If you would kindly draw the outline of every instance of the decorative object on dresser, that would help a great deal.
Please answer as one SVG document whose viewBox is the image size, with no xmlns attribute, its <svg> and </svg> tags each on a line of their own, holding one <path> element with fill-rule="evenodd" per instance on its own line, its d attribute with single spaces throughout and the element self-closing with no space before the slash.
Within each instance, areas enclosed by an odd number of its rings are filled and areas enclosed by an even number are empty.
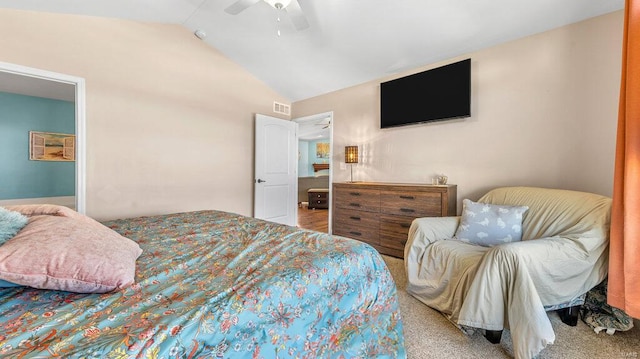
<svg viewBox="0 0 640 359">
<path fill-rule="evenodd" d="M 312 188 L 308 190 L 308 209 L 328 209 L 329 189 L 327 188 Z"/>
<path fill-rule="evenodd" d="M 351 164 L 351 173 L 350 182 L 353 182 L 353 165 L 354 163 L 358 163 L 359 159 L 358 152 L 358 146 L 345 146 L 345 163 L 347 164 Z"/>
<path fill-rule="evenodd" d="M 333 183 L 333 234 L 361 240 L 371 245 L 381 253 L 401 258 L 404 256 L 404 246 L 407 240 L 409 228 L 414 219 L 420 217 L 431 217 L 456 216 L 457 190 L 457 185 L 435 185 L 365 182 Z"/>
</svg>

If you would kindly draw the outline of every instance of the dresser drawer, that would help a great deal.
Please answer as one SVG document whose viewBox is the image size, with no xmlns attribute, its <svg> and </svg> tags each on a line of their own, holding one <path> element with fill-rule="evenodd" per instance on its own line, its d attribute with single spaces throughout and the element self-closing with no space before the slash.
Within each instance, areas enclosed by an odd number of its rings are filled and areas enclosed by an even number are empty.
<svg viewBox="0 0 640 359">
<path fill-rule="evenodd" d="M 376 246 L 379 245 L 379 236 L 378 232 L 379 222 L 379 214 L 377 213 L 335 207 L 333 214 L 333 234 L 339 235 L 360 240 Z"/>
<path fill-rule="evenodd" d="M 381 213 L 415 217 L 442 216 L 442 197 L 441 193 L 426 193 L 412 192 L 390 191 L 381 191 L 380 198 L 380 209 Z"/>
<path fill-rule="evenodd" d="M 351 189 L 345 188 L 334 188 L 334 200 L 337 208 L 351 209 L 372 212 L 380 212 L 380 191 L 374 190 L 355 188 Z"/>
<path fill-rule="evenodd" d="M 360 226 L 347 226 L 336 223 L 332 231 L 333 234 L 359 240 L 375 246 L 377 246 L 380 244 L 379 240 L 378 229 L 376 228 Z"/>
<path fill-rule="evenodd" d="M 414 218 L 415 217 L 381 215 L 379 220 L 380 226 L 379 238 L 381 246 L 391 248 L 403 250 L 408 237 L 409 228 Z"/>
<path fill-rule="evenodd" d="M 309 191 L 308 194 L 308 196 L 309 200 L 318 199 L 325 199 L 325 201 L 328 197 L 328 192 L 313 192 Z"/>
<path fill-rule="evenodd" d="M 334 211 L 333 216 L 334 223 L 343 225 L 349 228 L 354 227 L 378 228 L 379 224 L 379 214 L 370 212 L 360 211 L 355 210 L 336 207 Z"/>
<path fill-rule="evenodd" d="M 328 201 L 325 197 L 325 199 L 309 199 L 308 204 L 308 208 L 313 209 L 328 209 Z"/>
</svg>

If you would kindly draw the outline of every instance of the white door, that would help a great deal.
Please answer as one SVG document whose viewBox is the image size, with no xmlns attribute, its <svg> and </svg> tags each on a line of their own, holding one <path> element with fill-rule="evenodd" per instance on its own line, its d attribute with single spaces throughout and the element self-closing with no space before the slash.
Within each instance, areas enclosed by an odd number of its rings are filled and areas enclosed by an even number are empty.
<svg viewBox="0 0 640 359">
<path fill-rule="evenodd" d="M 298 124 L 294 122 L 257 114 L 256 119 L 254 201 L 254 217 L 274 222 L 295 226 L 297 215 L 297 135 L 296 135 Z"/>
</svg>

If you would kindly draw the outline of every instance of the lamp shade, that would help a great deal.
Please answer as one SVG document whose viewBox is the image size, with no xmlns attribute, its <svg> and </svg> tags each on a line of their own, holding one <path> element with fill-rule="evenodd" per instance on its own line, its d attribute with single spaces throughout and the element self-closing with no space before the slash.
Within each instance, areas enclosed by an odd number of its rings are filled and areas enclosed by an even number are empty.
<svg viewBox="0 0 640 359">
<path fill-rule="evenodd" d="M 359 158 L 358 157 L 358 146 L 345 146 L 345 163 L 358 163 Z"/>
</svg>

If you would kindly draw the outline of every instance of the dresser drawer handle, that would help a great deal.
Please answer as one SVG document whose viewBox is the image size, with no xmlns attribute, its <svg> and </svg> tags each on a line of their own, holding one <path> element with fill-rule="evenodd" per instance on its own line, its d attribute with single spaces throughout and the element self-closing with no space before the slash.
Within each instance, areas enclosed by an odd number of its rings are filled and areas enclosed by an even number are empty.
<svg viewBox="0 0 640 359">
<path fill-rule="evenodd" d="M 400 208 L 400 211 L 403 212 L 408 213 L 412 213 L 416 211 L 413 209 L 404 208 Z"/>
<path fill-rule="evenodd" d="M 350 231 L 349 233 L 353 235 L 360 236 L 362 236 L 362 233 L 360 232 Z"/>
<path fill-rule="evenodd" d="M 353 196 L 359 196 L 362 194 L 358 192 L 350 192 L 349 194 Z"/>
<path fill-rule="evenodd" d="M 360 217 L 354 216 L 350 216 L 349 218 L 353 220 L 355 220 L 360 221 L 361 219 Z"/>
<path fill-rule="evenodd" d="M 349 205 L 353 207 L 360 207 L 362 206 L 358 203 L 350 203 Z"/>
<path fill-rule="evenodd" d="M 403 228 L 410 228 L 410 224 L 405 223 L 401 223 L 400 226 Z"/>
<path fill-rule="evenodd" d="M 402 199 L 414 200 L 415 198 L 415 196 L 411 196 L 402 195 L 398 196 Z"/>
</svg>

